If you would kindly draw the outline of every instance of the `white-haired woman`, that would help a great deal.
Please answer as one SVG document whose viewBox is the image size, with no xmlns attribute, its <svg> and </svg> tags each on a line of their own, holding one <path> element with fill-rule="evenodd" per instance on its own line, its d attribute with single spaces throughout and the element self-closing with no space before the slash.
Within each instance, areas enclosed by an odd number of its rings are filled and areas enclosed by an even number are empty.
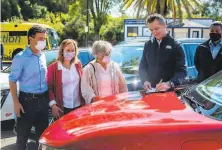
<svg viewBox="0 0 222 150">
<path fill-rule="evenodd" d="M 96 59 L 88 64 L 84 69 L 82 78 L 81 83 L 81 87 L 82 95 L 84 98 L 86 102 L 86 104 L 93 102 L 96 98 L 101 97 L 113 95 L 115 94 L 127 92 L 127 89 L 126 82 L 124 78 L 120 68 L 118 64 L 110 60 L 110 57 L 112 49 L 112 45 L 109 43 L 105 41 L 96 41 L 95 43 L 94 41 L 92 48 L 92 52 Z"/>
</svg>

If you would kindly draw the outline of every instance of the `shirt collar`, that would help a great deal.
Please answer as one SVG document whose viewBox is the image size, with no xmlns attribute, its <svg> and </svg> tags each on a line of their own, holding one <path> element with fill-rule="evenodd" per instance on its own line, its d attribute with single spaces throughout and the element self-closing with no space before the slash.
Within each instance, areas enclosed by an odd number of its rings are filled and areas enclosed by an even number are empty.
<svg viewBox="0 0 222 150">
<path fill-rule="evenodd" d="M 96 62 L 96 64 L 100 69 L 104 67 L 99 63 Z M 110 66 L 111 62 L 110 61 L 107 65 L 107 69 L 106 70 L 110 68 Z"/>
<path fill-rule="evenodd" d="M 34 54 L 29 47 L 28 45 L 25 50 L 28 55 L 34 55 Z"/>
<path fill-rule="evenodd" d="M 25 50 L 26 52 L 29 56 L 33 55 L 37 55 L 33 53 L 29 46 L 27 46 Z M 41 56 L 42 52 L 42 50 L 39 55 L 36 56 Z"/>
<path fill-rule="evenodd" d="M 59 60 L 58 62 L 58 70 L 65 70 L 63 69 L 69 70 L 65 68 Z M 74 65 L 76 64 L 72 63 L 70 69 L 74 67 Z"/>
<path fill-rule="evenodd" d="M 160 46 L 160 44 L 161 42 L 169 38 L 170 37 L 169 32 L 166 32 L 166 34 L 161 40 L 157 40 L 154 36 L 154 38 L 157 42 Z"/>
<path fill-rule="evenodd" d="M 162 41 L 163 40 L 157 40 L 158 44 L 160 45 Z"/>
<path fill-rule="evenodd" d="M 209 44 L 215 46 L 215 44 L 211 41 L 213 40 L 211 40 L 210 39 Z M 219 40 L 221 41 L 216 44 L 217 45 L 221 45 L 222 47 L 222 40 Z"/>
</svg>

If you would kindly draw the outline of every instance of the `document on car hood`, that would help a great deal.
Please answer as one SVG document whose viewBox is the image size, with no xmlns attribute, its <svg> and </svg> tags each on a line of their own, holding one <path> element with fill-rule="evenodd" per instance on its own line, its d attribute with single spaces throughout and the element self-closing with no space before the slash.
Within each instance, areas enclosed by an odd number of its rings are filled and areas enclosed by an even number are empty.
<svg viewBox="0 0 222 150">
<path fill-rule="evenodd" d="M 147 90 L 146 93 L 151 93 L 156 92 L 156 88 L 152 88 L 151 90 Z"/>
</svg>

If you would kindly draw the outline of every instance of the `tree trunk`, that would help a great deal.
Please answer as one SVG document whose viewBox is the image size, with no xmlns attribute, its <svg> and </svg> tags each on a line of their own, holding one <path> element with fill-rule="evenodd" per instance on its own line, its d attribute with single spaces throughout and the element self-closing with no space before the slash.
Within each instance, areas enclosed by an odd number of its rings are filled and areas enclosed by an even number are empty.
<svg viewBox="0 0 222 150">
<path fill-rule="evenodd" d="M 101 26 L 101 24 L 99 24 L 95 19 L 94 21 L 94 28 L 95 34 L 94 39 L 96 40 L 100 40 L 100 35 L 99 34 Z"/>
</svg>

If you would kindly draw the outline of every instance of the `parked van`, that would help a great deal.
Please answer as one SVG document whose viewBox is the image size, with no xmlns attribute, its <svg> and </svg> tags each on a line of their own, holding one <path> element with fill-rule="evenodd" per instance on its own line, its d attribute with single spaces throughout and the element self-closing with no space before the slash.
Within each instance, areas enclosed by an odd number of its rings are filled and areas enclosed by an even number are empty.
<svg viewBox="0 0 222 150">
<path fill-rule="evenodd" d="M 15 23 L 1 22 L 1 42 L 4 46 L 4 51 L 3 62 L 9 62 L 12 60 L 12 56 L 13 52 L 17 51 L 21 51 L 21 49 L 24 49 L 28 44 L 28 39 L 27 34 L 29 29 L 34 25 L 38 25 L 42 26 L 47 29 L 47 33 L 48 31 L 46 42 L 47 40 L 47 45 L 45 49 L 46 50 L 48 50 L 57 49 L 59 45 L 58 41 L 59 39 L 57 33 L 55 29 L 49 26 L 44 24 L 30 23 Z"/>
</svg>

